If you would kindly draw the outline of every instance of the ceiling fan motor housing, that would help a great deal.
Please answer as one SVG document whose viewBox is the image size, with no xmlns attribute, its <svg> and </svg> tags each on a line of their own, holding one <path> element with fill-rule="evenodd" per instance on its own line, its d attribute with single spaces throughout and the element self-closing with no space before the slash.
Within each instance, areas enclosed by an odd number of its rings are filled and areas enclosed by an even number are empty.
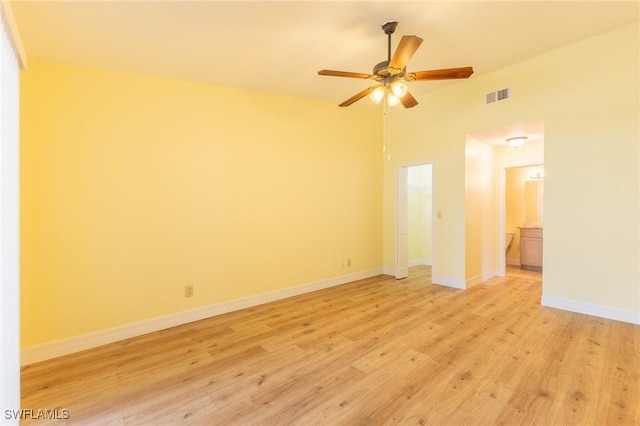
<svg viewBox="0 0 640 426">
<path fill-rule="evenodd" d="M 385 22 L 382 26 L 383 31 L 384 29 L 385 34 L 389 35 L 394 33 L 398 23 L 397 21 L 387 21 L 389 22 Z"/>
<path fill-rule="evenodd" d="M 388 66 L 389 62 L 390 61 L 386 60 L 381 62 L 374 66 L 372 74 L 376 76 L 383 77 L 387 75 L 388 75 Z"/>
<path fill-rule="evenodd" d="M 395 80 L 404 78 L 406 73 L 406 66 L 402 71 L 398 73 L 394 73 L 390 72 L 389 66 L 389 62 L 390 61 L 386 60 L 381 62 L 374 66 L 372 76 L 374 76 L 374 79 L 378 81 L 382 81 L 385 83 L 390 83 Z"/>
</svg>

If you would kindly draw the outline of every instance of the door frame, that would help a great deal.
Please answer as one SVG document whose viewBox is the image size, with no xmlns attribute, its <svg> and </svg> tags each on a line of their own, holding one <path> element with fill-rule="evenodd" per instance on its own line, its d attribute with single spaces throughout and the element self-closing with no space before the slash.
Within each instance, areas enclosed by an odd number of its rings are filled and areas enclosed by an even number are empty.
<svg viewBox="0 0 640 426">
<path fill-rule="evenodd" d="M 499 260 L 498 276 L 503 278 L 506 274 L 506 254 L 504 248 L 504 244 L 506 228 L 505 226 L 506 216 L 506 169 L 535 166 L 544 166 L 544 161 L 530 161 L 526 162 L 505 163 L 500 165 L 499 182 L 499 195 L 498 193 L 499 206 L 498 239 L 497 237 Z"/>
<path fill-rule="evenodd" d="M 394 270 L 396 279 L 400 279 L 405 278 L 408 274 L 408 229 L 406 228 L 408 224 L 408 170 L 410 167 L 431 166 L 431 234 L 431 257 L 432 269 L 436 264 L 436 255 L 434 250 L 435 232 L 434 221 L 433 220 L 435 211 L 435 166 L 433 161 L 420 162 L 403 164 L 399 165 L 396 172 L 396 247 L 395 266 Z M 406 229 L 401 229 L 403 225 Z"/>
</svg>

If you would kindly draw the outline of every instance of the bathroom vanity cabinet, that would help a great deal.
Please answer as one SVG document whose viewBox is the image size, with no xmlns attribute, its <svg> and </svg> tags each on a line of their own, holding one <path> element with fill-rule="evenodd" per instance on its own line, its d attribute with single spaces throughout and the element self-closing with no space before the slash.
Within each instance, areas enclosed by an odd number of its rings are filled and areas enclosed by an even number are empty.
<svg viewBox="0 0 640 426">
<path fill-rule="evenodd" d="M 522 269 L 537 271 L 542 271 L 543 247 L 543 230 L 539 228 L 520 228 L 520 263 Z"/>
</svg>

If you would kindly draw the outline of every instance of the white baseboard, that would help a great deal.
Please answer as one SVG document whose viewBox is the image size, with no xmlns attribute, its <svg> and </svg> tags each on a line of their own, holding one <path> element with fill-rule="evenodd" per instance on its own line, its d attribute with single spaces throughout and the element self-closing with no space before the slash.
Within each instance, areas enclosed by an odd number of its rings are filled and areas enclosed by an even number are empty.
<svg viewBox="0 0 640 426">
<path fill-rule="evenodd" d="M 543 295 L 541 301 L 542 306 L 554 308 L 609 319 L 640 325 L 640 312 L 587 303 L 570 300 L 551 296 Z"/>
<path fill-rule="evenodd" d="M 469 277 L 466 281 L 466 287 L 467 289 L 479 284 L 492 278 L 498 276 L 498 270 L 493 270 L 477 276 L 470 278 Z"/>
<path fill-rule="evenodd" d="M 188 310 L 103 330 L 23 348 L 21 352 L 21 364 L 26 365 L 103 345 L 203 319 L 222 314 L 246 308 L 343 284 L 380 275 L 384 271 L 380 268 L 331 278 L 284 289 L 272 291 Z"/>
<path fill-rule="evenodd" d="M 396 272 L 395 268 L 391 267 L 384 267 L 383 270 L 383 274 L 395 277 L 396 273 Z"/>
<path fill-rule="evenodd" d="M 449 278 L 436 276 L 432 276 L 432 283 L 435 284 L 451 287 L 458 289 L 466 289 L 466 284 L 464 280 L 453 279 Z"/>
<path fill-rule="evenodd" d="M 432 260 L 429 258 L 420 258 L 412 260 L 408 261 L 408 266 L 411 267 L 424 265 L 425 266 L 432 266 Z"/>
<path fill-rule="evenodd" d="M 453 279 L 449 278 L 432 275 L 431 281 L 433 284 L 445 286 L 454 288 L 459 289 L 466 289 L 466 283 L 462 280 Z M 383 267 L 383 274 L 388 275 L 395 277 L 396 272 L 394 268 L 388 267 Z"/>
</svg>

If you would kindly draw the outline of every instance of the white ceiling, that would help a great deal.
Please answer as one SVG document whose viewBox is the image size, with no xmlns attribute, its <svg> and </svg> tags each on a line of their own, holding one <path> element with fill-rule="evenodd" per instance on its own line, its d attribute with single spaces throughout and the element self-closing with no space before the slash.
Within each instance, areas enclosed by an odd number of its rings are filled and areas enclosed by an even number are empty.
<svg viewBox="0 0 640 426">
<path fill-rule="evenodd" d="M 475 76 L 515 63 L 564 45 L 639 21 L 639 2 L 587 1 L 526 2 L 522 1 L 347 1 L 250 1 L 47 1 L 13 1 L 12 5 L 28 58 L 140 73 L 278 93 L 332 100 L 338 103 L 370 85 L 369 81 L 316 75 L 323 68 L 369 73 L 375 64 L 387 58 L 387 39 L 380 26 L 387 20 L 400 21 L 393 38 L 393 49 L 402 35 L 417 35 L 425 40 L 409 64 L 408 71 L 468 66 L 474 66 Z M 411 85 L 412 94 L 419 95 L 450 82 L 416 82 Z"/>
</svg>

